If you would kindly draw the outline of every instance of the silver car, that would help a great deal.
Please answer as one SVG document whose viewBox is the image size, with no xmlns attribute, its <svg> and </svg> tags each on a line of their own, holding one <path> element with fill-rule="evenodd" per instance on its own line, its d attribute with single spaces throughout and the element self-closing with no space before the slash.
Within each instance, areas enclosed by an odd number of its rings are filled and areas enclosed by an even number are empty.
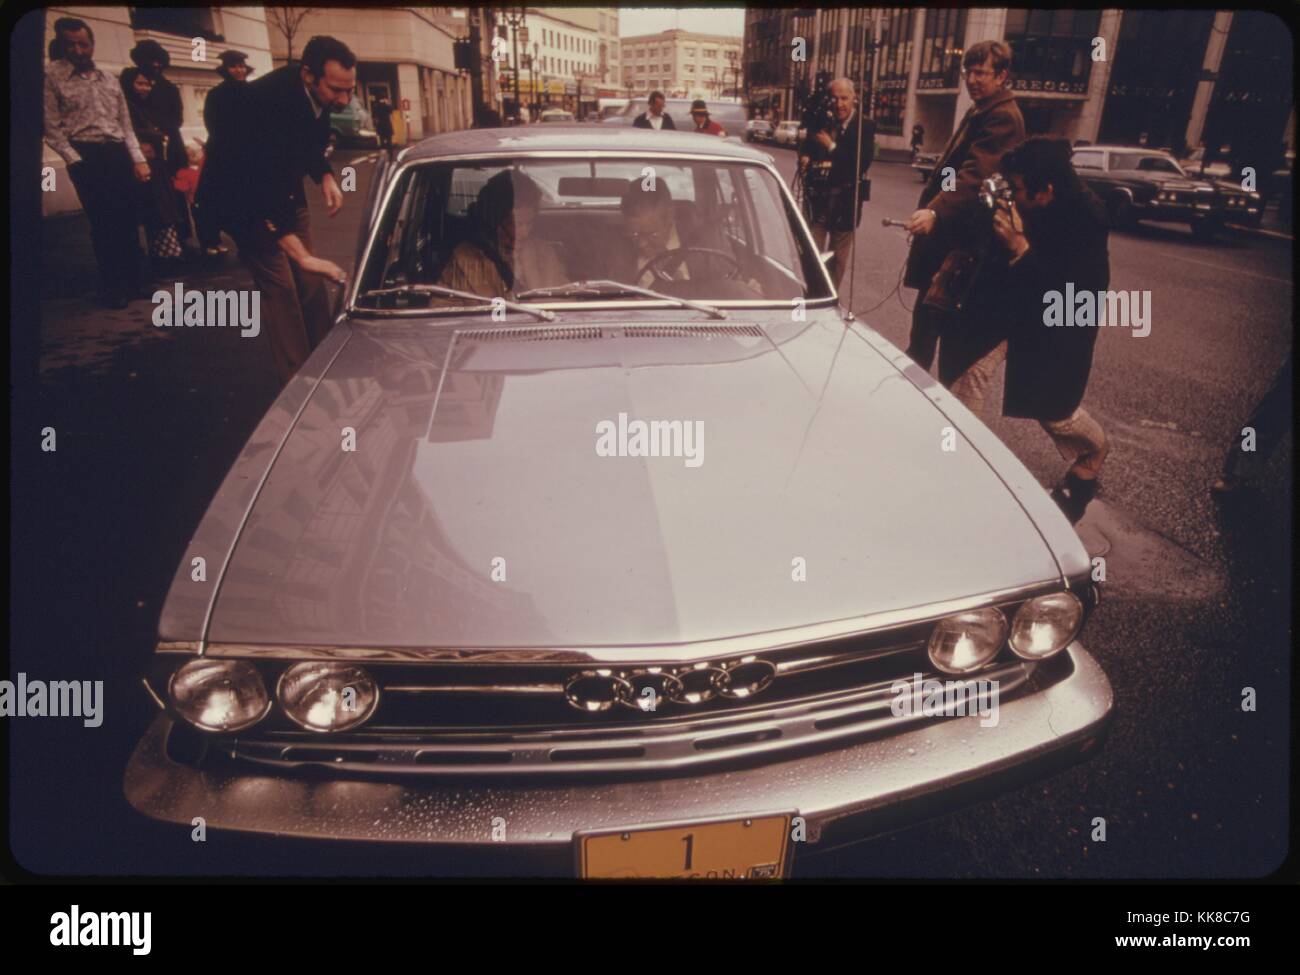
<svg viewBox="0 0 1300 975">
<path fill-rule="evenodd" d="M 522 872 L 585 876 L 785 877 L 808 852 L 844 844 L 1078 760 L 1098 748 L 1113 706 L 1110 684 L 1078 636 L 1097 598 L 1086 550 L 1042 487 L 994 435 L 895 346 L 842 309 L 805 223 L 767 153 L 686 133 L 551 126 L 438 135 L 381 162 L 369 197 L 354 275 L 333 328 L 260 422 L 199 523 L 166 599 L 147 690 L 159 713 L 129 761 L 124 791 L 136 810 L 168 823 L 316 838 L 511 849 Z M 520 204 L 495 238 L 501 260 L 474 263 L 493 189 L 508 182 Z M 449 263 L 485 282 L 512 279 L 500 294 L 448 287 Z M 654 195 L 655 230 L 628 204 L 639 188 Z"/>
</svg>

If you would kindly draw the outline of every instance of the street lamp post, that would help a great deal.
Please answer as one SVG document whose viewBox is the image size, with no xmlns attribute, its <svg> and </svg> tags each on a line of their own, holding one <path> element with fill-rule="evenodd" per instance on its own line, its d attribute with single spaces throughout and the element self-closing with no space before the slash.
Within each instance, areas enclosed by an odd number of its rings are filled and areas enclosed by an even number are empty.
<svg viewBox="0 0 1300 975">
<path fill-rule="evenodd" d="M 521 27 L 526 15 L 526 7 L 507 7 L 506 12 L 506 19 L 512 31 L 513 49 L 513 58 L 512 63 L 516 113 L 521 113 L 519 74 L 519 48 Z M 525 33 L 524 39 L 526 45 L 526 27 L 522 28 Z"/>
<path fill-rule="evenodd" d="M 597 76 L 597 72 L 592 72 L 582 69 L 576 69 L 574 74 L 577 84 L 577 93 L 576 116 L 579 121 L 585 121 L 582 106 L 582 88 L 584 80 L 594 80 Z"/>
<path fill-rule="evenodd" d="M 529 61 L 530 79 L 530 84 L 532 103 L 532 110 L 530 114 L 536 115 L 540 110 L 540 95 L 536 83 L 536 68 L 539 55 L 539 43 L 534 40 L 533 47 L 533 52 Z"/>
</svg>

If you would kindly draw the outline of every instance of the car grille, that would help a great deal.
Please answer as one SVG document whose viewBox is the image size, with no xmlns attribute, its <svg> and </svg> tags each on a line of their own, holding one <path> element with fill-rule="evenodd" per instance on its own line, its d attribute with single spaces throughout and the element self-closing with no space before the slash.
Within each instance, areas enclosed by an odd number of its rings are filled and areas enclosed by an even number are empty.
<svg viewBox="0 0 1300 975">
<path fill-rule="evenodd" d="M 470 652 L 450 662 L 365 664 L 380 687 L 380 705 L 362 730 L 336 734 L 305 733 L 277 712 L 245 735 L 205 738 L 204 759 L 304 771 L 326 769 L 363 775 L 443 775 L 484 776 L 663 773 L 708 764 L 751 760 L 844 738 L 886 734 L 906 724 L 946 718 L 894 714 L 897 681 L 958 679 L 934 671 L 924 651 L 932 623 L 926 622 L 860 635 L 710 661 L 706 664 L 721 672 L 743 663 L 771 665 L 765 681 L 749 682 L 742 697 L 659 699 L 653 712 L 618 703 L 600 711 L 579 711 L 565 694 L 566 687 L 584 674 L 629 675 L 663 669 L 677 673 L 706 666 L 705 661 L 594 665 L 560 659 L 540 664 L 471 663 Z M 989 665 L 966 680 L 997 680 L 1000 701 L 1015 693 L 1036 670 L 1005 651 Z M 279 662 L 261 660 L 270 687 Z M 1017 603 L 1000 607 L 1010 618 Z"/>
</svg>

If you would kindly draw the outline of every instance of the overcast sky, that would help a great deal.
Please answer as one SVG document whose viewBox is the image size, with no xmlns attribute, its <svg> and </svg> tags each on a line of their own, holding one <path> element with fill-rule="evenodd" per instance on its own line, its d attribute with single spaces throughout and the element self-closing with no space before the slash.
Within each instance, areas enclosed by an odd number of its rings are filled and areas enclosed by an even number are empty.
<svg viewBox="0 0 1300 975">
<path fill-rule="evenodd" d="M 685 30 L 722 35 L 744 36 L 744 6 L 731 7 L 697 7 L 679 8 L 619 7 L 619 22 L 620 36 L 633 36 L 658 32 L 678 27 Z"/>
</svg>

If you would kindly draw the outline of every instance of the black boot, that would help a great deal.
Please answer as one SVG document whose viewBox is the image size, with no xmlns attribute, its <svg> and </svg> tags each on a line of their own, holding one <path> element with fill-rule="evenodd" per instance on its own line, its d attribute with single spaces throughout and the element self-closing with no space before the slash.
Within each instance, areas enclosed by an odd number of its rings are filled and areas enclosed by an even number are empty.
<svg viewBox="0 0 1300 975">
<path fill-rule="evenodd" d="M 1051 496 L 1073 526 L 1081 520 L 1088 505 L 1096 494 L 1098 486 L 1096 479 L 1083 479 L 1071 472 L 1067 474 L 1063 481 L 1052 490 Z"/>
</svg>

